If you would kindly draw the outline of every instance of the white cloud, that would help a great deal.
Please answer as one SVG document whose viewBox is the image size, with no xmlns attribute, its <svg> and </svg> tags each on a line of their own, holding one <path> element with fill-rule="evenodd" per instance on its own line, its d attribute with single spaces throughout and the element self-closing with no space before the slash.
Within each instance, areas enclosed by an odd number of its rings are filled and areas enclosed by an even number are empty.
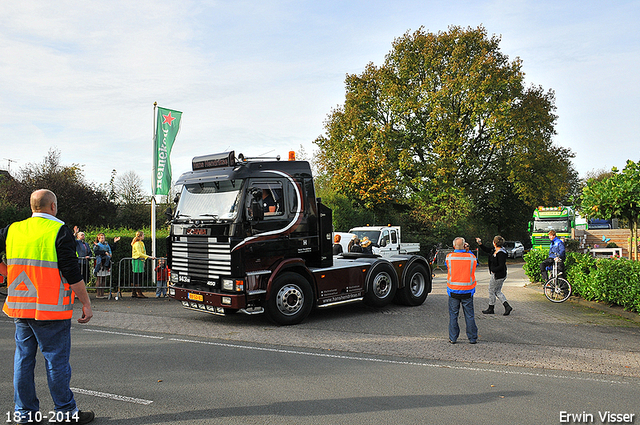
<svg viewBox="0 0 640 425">
<path fill-rule="evenodd" d="M 61 150 L 63 162 L 84 164 L 86 178 L 97 183 L 107 182 L 114 167 L 120 174 L 133 169 L 150 185 L 154 100 L 162 106 L 183 111 L 182 128 L 172 154 L 174 176 L 189 168 L 191 157 L 229 149 L 255 156 L 267 152 L 283 155 L 303 144 L 308 153 L 313 150 L 312 141 L 323 132 L 323 121 L 333 108 L 344 101 L 344 78 L 346 73 L 359 73 L 370 60 L 379 65 L 396 37 L 422 26 L 431 31 L 445 31 L 450 25 L 485 26 L 489 34 L 501 34 L 504 53 L 523 59 L 527 83 L 555 90 L 559 117 L 557 142 L 576 151 L 575 165 L 582 174 L 594 168 L 622 167 L 627 158 L 638 160 L 638 79 L 634 76 L 640 60 L 637 24 L 640 13 L 638 0 L 605 4 L 600 2 L 462 1 L 443 2 L 404 0 L 392 3 L 377 1 L 189 1 L 180 3 L 164 1 L 29 1 L 5 0 L 0 18 L 0 131 L 3 137 L 0 167 L 12 158 L 11 169 L 41 160 L 52 146 Z"/>
</svg>

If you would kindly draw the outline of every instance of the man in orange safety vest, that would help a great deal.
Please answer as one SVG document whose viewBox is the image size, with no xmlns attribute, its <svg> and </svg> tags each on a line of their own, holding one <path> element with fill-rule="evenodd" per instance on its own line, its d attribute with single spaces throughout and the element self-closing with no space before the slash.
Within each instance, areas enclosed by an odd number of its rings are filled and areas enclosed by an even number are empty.
<svg viewBox="0 0 640 425">
<path fill-rule="evenodd" d="M 84 424 L 91 422 L 95 415 L 90 411 L 79 411 L 70 387 L 71 369 L 69 360 L 71 343 L 71 319 L 76 295 L 82 304 L 82 317 L 78 319 L 78 323 L 87 323 L 93 316 L 91 304 L 78 263 L 73 233 L 63 222 L 55 217 L 58 211 L 56 194 L 48 190 L 42 189 L 31 193 L 32 217 L 0 229 L 0 252 L 6 252 L 6 264 L 0 261 L 0 273 L 7 275 L 7 297 L 2 311 L 14 320 L 16 328 L 15 336 L 16 348 L 14 358 L 14 398 L 15 408 L 11 419 L 16 423 L 39 423 L 42 418 L 34 380 L 34 371 L 38 347 L 44 356 L 49 387 L 56 413 L 56 418 L 62 418 L 65 423 Z"/>
<path fill-rule="evenodd" d="M 466 332 L 469 342 L 474 345 L 477 342 L 478 334 L 474 313 L 473 296 L 475 292 L 476 281 L 475 274 L 477 259 L 472 253 L 465 249 L 465 240 L 461 237 L 456 237 L 453 242 L 454 251 L 446 256 L 446 263 L 448 272 L 447 279 L 447 290 L 449 297 L 449 343 L 456 344 L 460 331 L 458 323 L 458 319 L 460 307 L 462 306 L 465 318 Z"/>
</svg>

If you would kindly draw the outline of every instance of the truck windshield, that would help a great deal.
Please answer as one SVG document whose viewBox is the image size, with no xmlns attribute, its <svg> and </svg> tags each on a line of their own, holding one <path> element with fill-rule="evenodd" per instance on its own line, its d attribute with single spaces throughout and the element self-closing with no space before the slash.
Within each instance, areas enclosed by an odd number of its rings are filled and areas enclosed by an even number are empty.
<svg viewBox="0 0 640 425">
<path fill-rule="evenodd" d="M 536 220 L 534 223 L 534 232 L 547 232 L 553 230 L 557 232 L 561 232 L 565 233 L 570 231 L 569 223 L 567 219 L 559 219 L 555 220 Z"/>
<path fill-rule="evenodd" d="M 377 243 L 379 239 L 380 233 L 380 231 L 376 230 L 377 231 L 367 230 L 357 230 L 355 231 L 351 231 L 351 233 L 354 233 L 360 240 L 364 239 L 365 236 L 374 243 Z"/>
<path fill-rule="evenodd" d="M 176 214 L 176 219 L 209 219 L 232 220 L 237 216 L 239 201 L 243 180 L 228 180 L 224 181 L 219 181 L 190 184 L 184 184 L 177 207 Z"/>
</svg>

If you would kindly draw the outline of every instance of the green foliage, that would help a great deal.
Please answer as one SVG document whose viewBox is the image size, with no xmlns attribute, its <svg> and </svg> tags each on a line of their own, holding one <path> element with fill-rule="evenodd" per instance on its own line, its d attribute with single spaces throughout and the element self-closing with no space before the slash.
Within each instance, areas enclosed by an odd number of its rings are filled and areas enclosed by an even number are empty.
<svg viewBox="0 0 640 425">
<path fill-rule="evenodd" d="M 540 263 L 548 257 L 549 251 L 542 249 L 540 250 L 531 250 L 523 256 L 525 263 L 523 267 L 525 273 L 529 278 L 530 282 L 539 282 L 541 279 L 540 267 Z"/>
<path fill-rule="evenodd" d="M 579 248 L 580 244 L 580 241 L 576 239 L 568 239 L 564 241 L 565 247 L 566 252 L 577 252 Z"/>
<path fill-rule="evenodd" d="M 114 169 L 111 175 L 111 180 L 109 184 L 97 186 L 86 181 L 81 168 L 78 164 L 64 165 L 60 164 L 60 152 L 52 148 L 40 163 L 30 163 L 21 168 L 14 179 L 8 172 L 0 172 L 0 227 L 4 227 L 14 222 L 28 218 L 31 214 L 29 202 L 31 193 L 35 190 L 45 188 L 52 190 L 58 198 L 58 217 L 72 227 L 77 226 L 82 228 L 93 227 L 119 227 L 138 228 L 149 226 L 151 215 L 150 205 L 141 188 L 141 179 L 133 172 L 128 172 L 118 178 Z M 163 211 L 170 205 L 166 203 L 158 205 L 156 227 L 164 227 L 166 220 Z"/>
<path fill-rule="evenodd" d="M 594 269 L 595 271 L 596 261 L 590 254 L 569 253 L 567 257 L 566 265 L 567 279 L 571 282 L 574 294 L 578 294 L 586 299 L 593 300 L 597 290 L 593 285 L 595 282 L 590 274 Z"/>
<path fill-rule="evenodd" d="M 574 294 L 582 297 L 587 300 L 599 301 L 619 305 L 628 310 L 640 313 L 640 262 L 617 258 L 594 259 L 590 254 L 568 253 L 565 268 L 568 279 L 572 285 Z M 525 273 L 533 283 L 540 280 L 539 264 L 547 257 L 548 253 L 535 250 L 525 255 Z"/>
<path fill-rule="evenodd" d="M 18 179 L 22 188 L 21 196 L 15 200 L 16 205 L 28 207 L 30 194 L 37 189 L 46 188 L 54 192 L 58 199 L 58 217 L 70 225 L 112 225 L 116 210 L 115 205 L 109 202 L 106 196 L 102 191 L 85 181 L 82 170 L 76 163 L 69 166 L 60 165 L 60 152 L 52 148 L 41 163 L 32 163 L 28 164 L 20 170 Z"/>
<path fill-rule="evenodd" d="M 325 205 L 332 209 L 333 226 L 335 231 L 342 232 L 346 232 L 351 228 L 368 224 L 375 224 L 375 220 L 374 213 L 370 210 L 358 206 L 345 196 L 336 192 L 324 190 L 317 192 Z"/>
<path fill-rule="evenodd" d="M 584 289 L 580 288 L 579 295 L 586 299 L 605 302 L 622 306 L 624 309 L 633 311 L 640 312 L 640 263 L 622 258 L 606 258 L 596 260 L 594 265 L 589 268 L 588 273 L 584 279 Z"/>
<path fill-rule="evenodd" d="M 551 139 L 555 132 L 555 97 L 552 91 L 546 92 L 539 87 L 525 87 L 521 60 L 511 60 L 499 50 L 499 36 L 488 36 L 484 28 L 463 28 L 452 26 L 447 32 L 430 33 L 421 28 L 395 40 L 382 65 L 368 64 L 361 75 L 347 75 L 345 104 L 332 111 L 325 123 L 326 134 L 314 141 L 320 148 L 316 165 L 328 179 L 329 188 L 378 214 L 393 205 L 407 205 L 413 218 L 431 232 L 443 225 L 453 228 L 464 226 L 471 214 L 474 221 L 487 223 L 501 233 L 526 227 L 530 212 L 537 205 L 559 203 L 577 182 L 577 175 L 571 166 L 572 151 L 552 145 Z"/>
<path fill-rule="evenodd" d="M 614 218 L 625 218 L 628 222 L 631 235 L 630 252 L 634 254 L 632 258 L 637 258 L 638 224 L 640 220 L 640 164 L 628 160 L 621 174 L 616 168 L 612 168 L 612 176 L 601 180 L 590 179 L 582 192 L 581 201 L 581 215 L 588 219 L 593 218 L 607 219 Z"/>
</svg>

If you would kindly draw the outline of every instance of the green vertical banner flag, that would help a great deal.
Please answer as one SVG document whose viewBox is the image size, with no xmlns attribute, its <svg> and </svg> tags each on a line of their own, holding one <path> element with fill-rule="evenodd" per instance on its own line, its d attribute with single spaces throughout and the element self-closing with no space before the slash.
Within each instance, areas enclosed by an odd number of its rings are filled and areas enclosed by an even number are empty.
<svg viewBox="0 0 640 425">
<path fill-rule="evenodd" d="M 179 130 L 182 112 L 159 107 L 158 108 L 156 123 L 156 128 L 154 140 L 154 152 L 153 195 L 168 195 L 170 188 L 172 176 L 171 171 L 170 155 L 174 141 Z"/>
</svg>

